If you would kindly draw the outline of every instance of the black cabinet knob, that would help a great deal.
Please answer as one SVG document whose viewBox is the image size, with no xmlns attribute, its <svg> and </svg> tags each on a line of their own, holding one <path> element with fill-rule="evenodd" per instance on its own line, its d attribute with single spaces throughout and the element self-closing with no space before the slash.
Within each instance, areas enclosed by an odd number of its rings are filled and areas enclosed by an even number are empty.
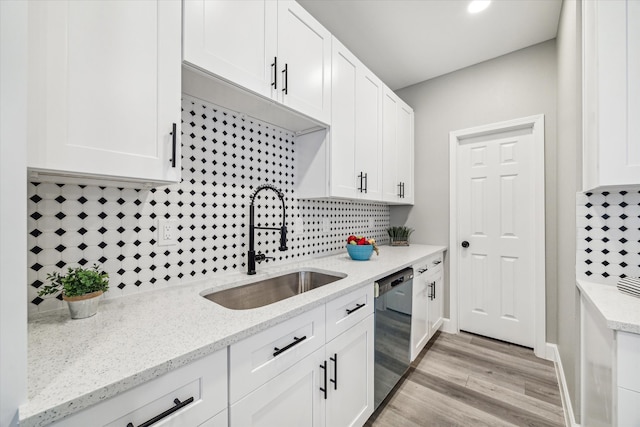
<svg viewBox="0 0 640 427">
<path fill-rule="evenodd" d="M 464 248 L 468 248 L 469 246 L 469 242 L 467 241 L 463 241 L 461 244 L 462 247 Z"/>
</svg>

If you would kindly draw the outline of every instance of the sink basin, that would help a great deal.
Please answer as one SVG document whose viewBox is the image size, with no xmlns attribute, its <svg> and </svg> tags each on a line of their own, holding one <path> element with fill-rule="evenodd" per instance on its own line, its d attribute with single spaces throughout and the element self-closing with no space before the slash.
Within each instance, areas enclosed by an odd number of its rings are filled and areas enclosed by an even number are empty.
<svg viewBox="0 0 640 427">
<path fill-rule="evenodd" d="M 324 273 L 304 270 L 290 273 L 266 279 L 245 285 L 211 293 L 203 296 L 207 299 L 230 309 L 241 310 L 262 307 L 328 284 L 346 277 L 346 275 Z"/>
</svg>

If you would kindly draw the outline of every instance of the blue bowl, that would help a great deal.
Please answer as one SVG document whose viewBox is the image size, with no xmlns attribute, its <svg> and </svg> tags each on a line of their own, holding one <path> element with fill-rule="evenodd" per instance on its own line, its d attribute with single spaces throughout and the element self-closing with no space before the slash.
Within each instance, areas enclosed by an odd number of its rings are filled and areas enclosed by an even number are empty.
<svg viewBox="0 0 640 427">
<path fill-rule="evenodd" d="M 364 261 L 369 260 L 373 252 L 373 245 L 353 245 L 349 244 L 345 246 L 347 247 L 347 251 L 352 259 L 359 261 Z"/>
</svg>

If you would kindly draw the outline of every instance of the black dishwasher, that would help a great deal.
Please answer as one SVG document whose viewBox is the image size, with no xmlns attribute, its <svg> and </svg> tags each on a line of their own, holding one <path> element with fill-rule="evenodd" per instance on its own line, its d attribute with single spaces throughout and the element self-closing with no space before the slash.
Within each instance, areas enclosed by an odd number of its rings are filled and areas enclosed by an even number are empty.
<svg viewBox="0 0 640 427">
<path fill-rule="evenodd" d="M 413 268 L 406 268 L 376 281 L 375 318 L 375 334 L 374 405 L 376 409 L 408 369 L 410 364 L 411 340 L 412 292 Z"/>
</svg>

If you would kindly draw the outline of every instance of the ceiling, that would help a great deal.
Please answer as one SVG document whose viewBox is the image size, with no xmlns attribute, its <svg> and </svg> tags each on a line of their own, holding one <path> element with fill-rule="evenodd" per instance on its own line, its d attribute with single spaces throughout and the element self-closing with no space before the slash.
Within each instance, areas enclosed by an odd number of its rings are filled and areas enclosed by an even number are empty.
<svg viewBox="0 0 640 427">
<path fill-rule="evenodd" d="M 405 87 L 551 39 L 556 37 L 562 0 L 494 0 L 485 11 L 475 14 L 467 13 L 468 0 L 297 0 L 301 4 L 354 54 L 393 90 Z"/>
</svg>

